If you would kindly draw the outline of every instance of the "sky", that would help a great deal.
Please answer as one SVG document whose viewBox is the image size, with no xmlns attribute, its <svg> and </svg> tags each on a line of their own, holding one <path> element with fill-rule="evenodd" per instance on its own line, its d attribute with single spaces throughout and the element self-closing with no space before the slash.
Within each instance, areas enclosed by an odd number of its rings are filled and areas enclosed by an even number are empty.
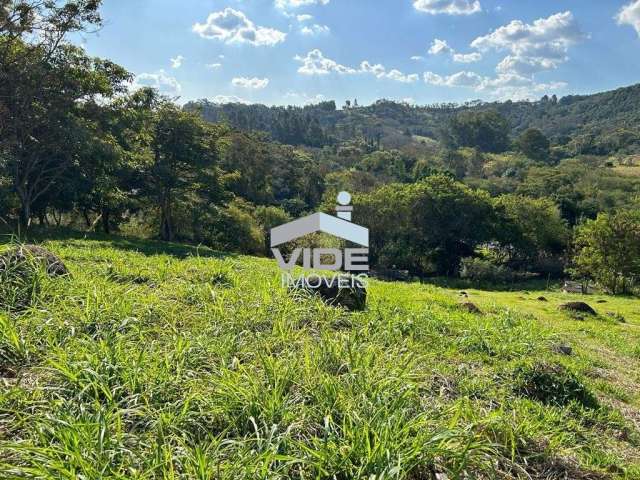
<svg viewBox="0 0 640 480">
<path fill-rule="evenodd" d="M 279 105 L 315 103 L 334 99 L 339 107 L 348 99 L 366 105 L 382 98 L 419 104 L 476 100 L 538 99 L 546 94 L 566 95 L 594 93 L 640 82 L 640 0 L 199 0 L 105 0 L 102 13 L 105 23 L 100 30 L 77 39 L 91 55 L 109 58 L 135 74 L 134 86 L 153 86 L 182 103 L 205 98 L 217 102 L 233 101 Z"/>
</svg>

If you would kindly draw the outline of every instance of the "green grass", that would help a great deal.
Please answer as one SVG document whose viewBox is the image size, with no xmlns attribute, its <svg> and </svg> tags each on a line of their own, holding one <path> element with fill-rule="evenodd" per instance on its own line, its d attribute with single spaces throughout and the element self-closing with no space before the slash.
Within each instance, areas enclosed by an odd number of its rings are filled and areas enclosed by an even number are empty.
<svg viewBox="0 0 640 480">
<path fill-rule="evenodd" d="M 225 479 L 408 478 L 511 478 L 640 478 L 640 398 L 637 387 L 640 374 L 640 302 L 634 298 L 587 297 L 600 314 L 592 318 L 576 319 L 558 310 L 558 304 L 576 296 L 544 291 L 517 292 L 465 290 L 485 314 L 475 315 L 461 310 L 458 290 L 422 284 L 372 282 L 367 312 L 353 313 L 327 306 L 315 298 L 293 298 L 280 285 L 279 271 L 272 260 L 220 254 L 206 249 L 124 239 L 81 239 L 67 236 L 44 244 L 62 257 L 73 275 L 67 279 L 38 278 L 37 293 L 17 309 L 5 304 L 0 314 L 0 414 L 0 479 Z M 555 344 L 571 345 L 573 355 L 555 354 Z M 535 300 L 543 294 L 549 302 Z"/>
</svg>

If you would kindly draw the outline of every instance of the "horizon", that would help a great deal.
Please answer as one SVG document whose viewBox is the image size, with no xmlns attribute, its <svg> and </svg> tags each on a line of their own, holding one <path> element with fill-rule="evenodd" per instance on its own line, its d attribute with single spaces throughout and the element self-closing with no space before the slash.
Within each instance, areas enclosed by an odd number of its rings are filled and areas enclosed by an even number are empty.
<svg viewBox="0 0 640 480">
<path fill-rule="evenodd" d="M 511 4 L 497 0 L 381 0 L 373 10 L 368 2 L 328 0 L 192 0 L 177 10 L 170 0 L 142 0 L 133 4 L 105 3 L 103 9 L 104 26 L 95 33 L 72 38 L 74 42 L 83 46 L 89 54 L 110 59 L 126 67 L 136 77 L 132 86 L 152 86 L 183 103 L 203 99 L 219 103 L 235 102 L 273 106 L 306 105 L 334 99 L 339 107 L 348 98 L 365 106 L 381 99 L 418 104 L 536 100 L 546 95 L 586 95 L 633 85 L 640 81 L 640 63 L 628 61 L 634 48 L 640 48 L 640 0 L 610 0 L 588 3 L 572 0 L 560 2 L 542 1 L 535 5 Z"/>
</svg>

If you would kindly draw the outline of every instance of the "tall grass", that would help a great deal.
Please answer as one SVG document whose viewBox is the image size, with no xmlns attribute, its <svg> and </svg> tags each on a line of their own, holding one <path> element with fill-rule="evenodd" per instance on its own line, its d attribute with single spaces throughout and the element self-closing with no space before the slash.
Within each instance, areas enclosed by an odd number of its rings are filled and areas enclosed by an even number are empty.
<svg viewBox="0 0 640 480">
<path fill-rule="evenodd" d="M 6 308 L 0 315 L 0 363 L 11 367 L 0 386 L 0 478 L 67 479 L 402 479 L 561 478 L 640 478 L 639 462 L 631 454 L 640 444 L 637 428 L 618 410 L 603 403 L 587 408 L 573 401 L 545 401 L 546 383 L 568 378 L 590 393 L 595 384 L 588 375 L 596 360 L 588 355 L 563 358 L 548 348 L 555 339 L 555 331 L 527 316 L 495 306 L 483 317 L 461 311 L 451 293 L 434 287 L 373 282 L 367 312 L 351 313 L 325 305 L 316 298 L 293 298 L 280 285 L 277 268 L 267 260 L 221 256 L 205 250 L 166 249 L 151 243 L 136 251 L 135 245 L 118 241 L 54 241 L 47 246 L 61 255 L 72 272 L 70 280 L 39 279 L 39 291 L 26 308 Z M 515 385 L 535 358 L 564 367 L 544 371 L 544 385 L 526 384 L 537 395 L 528 395 Z M 581 322 L 596 329 L 598 319 Z M 640 361 L 630 353 L 629 362 Z"/>
</svg>

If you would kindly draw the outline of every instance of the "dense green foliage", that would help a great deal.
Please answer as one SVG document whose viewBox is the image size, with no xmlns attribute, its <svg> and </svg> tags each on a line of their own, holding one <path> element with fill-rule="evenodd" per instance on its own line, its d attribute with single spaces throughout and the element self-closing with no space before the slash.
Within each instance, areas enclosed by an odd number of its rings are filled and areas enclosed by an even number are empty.
<svg viewBox="0 0 640 480">
<path fill-rule="evenodd" d="M 69 41 L 69 35 L 101 25 L 98 1 L 49 2 L 5 0 L 0 23 L 0 194 L 0 219 L 3 229 L 24 233 L 35 223 L 87 230 L 120 231 L 140 236 L 199 243 L 230 251 L 268 255 L 269 230 L 280 222 L 319 210 L 333 211 L 337 191 L 349 190 L 356 200 L 356 220 L 372 230 L 372 267 L 386 269 L 401 268 L 417 275 L 458 275 L 463 257 L 476 268 L 490 262 L 489 272 L 507 272 L 513 279 L 526 274 L 562 277 L 569 262 L 571 229 L 603 212 L 612 214 L 637 205 L 640 192 L 635 136 L 619 133 L 634 124 L 635 87 L 588 97 L 544 98 L 537 102 L 418 106 L 382 100 L 366 107 L 350 101 L 339 110 L 333 101 L 302 107 L 268 107 L 260 105 L 216 104 L 204 100 L 180 106 L 150 89 L 129 90 L 130 73 L 107 59 L 92 58 Z M 576 128 L 549 130 L 559 115 L 580 115 Z M 618 121 L 615 139 L 610 136 L 612 121 Z M 319 241 L 316 237 L 299 241 L 307 246 Z"/>
<path fill-rule="evenodd" d="M 588 221 L 577 229 L 574 247 L 576 251 L 573 270 L 580 277 L 594 280 L 604 286 L 612 293 L 628 293 L 640 277 L 640 213 L 636 211 L 622 211 L 612 215 L 605 213 L 598 215 L 597 219 Z"/>
</svg>

